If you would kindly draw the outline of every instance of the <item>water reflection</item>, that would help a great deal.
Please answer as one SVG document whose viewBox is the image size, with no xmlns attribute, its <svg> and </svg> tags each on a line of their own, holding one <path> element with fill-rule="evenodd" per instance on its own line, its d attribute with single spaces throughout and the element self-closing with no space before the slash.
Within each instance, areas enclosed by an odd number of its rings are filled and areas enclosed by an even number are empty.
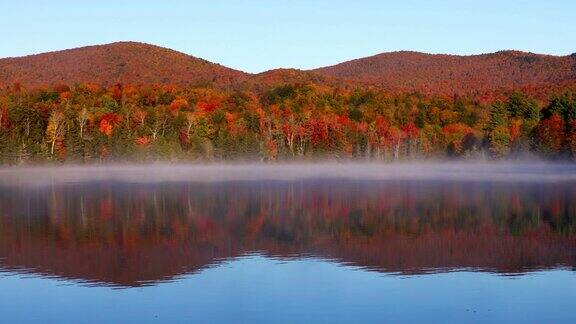
<svg viewBox="0 0 576 324">
<path fill-rule="evenodd" d="M 572 182 L 530 183 L 443 181 L 363 181 L 325 180 L 272 181 L 130 183 L 107 180 L 88 183 L 60 184 L 39 187 L 0 186 L 0 270 L 63 278 L 98 285 L 133 287 L 161 283 L 251 253 L 279 259 L 309 257 L 323 258 L 379 272 L 406 275 L 467 269 L 511 275 L 539 269 L 572 268 L 576 263 L 576 184 Z"/>
</svg>

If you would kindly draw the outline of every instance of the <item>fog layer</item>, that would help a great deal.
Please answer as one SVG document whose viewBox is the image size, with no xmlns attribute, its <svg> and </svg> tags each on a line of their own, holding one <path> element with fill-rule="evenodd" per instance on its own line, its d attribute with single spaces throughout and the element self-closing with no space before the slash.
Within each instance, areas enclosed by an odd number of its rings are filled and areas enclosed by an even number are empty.
<svg viewBox="0 0 576 324">
<path fill-rule="evenodd" d="M 576 181 L 576 164 L 564 163 L 526 162 L 522 163 L 502 162 L 496 163 L 480 162 L 476 163 L 466 162 L 437 162 L 435 163 L 407 163 L 385 164 L 363 163 L 327 163 L 305 164 L 223 164 L 189 165 L 168 164 L 152 165 L 109 165 L 46 167 L 10 167 L 0 169 L 0 185 L 8 186 L 15 185 L 43 185 L 99 181 L 115 181 L 141 183 L 166 182 L 211 182 L 234 181 L 287 181 L 325 179 L 372 180 L 438 180 L 461 181 L 518 181 L 541 182 Z"/>
</svg>

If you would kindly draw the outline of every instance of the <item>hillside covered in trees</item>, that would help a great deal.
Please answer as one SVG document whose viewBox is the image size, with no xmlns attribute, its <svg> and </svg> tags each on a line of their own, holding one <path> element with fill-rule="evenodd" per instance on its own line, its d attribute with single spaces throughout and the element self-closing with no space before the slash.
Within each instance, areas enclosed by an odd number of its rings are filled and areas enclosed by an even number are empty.
<svg viewBox="0 0 576 324">
<path fill-rule="evenodd" d="M 179 161 L 236 160 L 350 159 L 389 160 L 453 157 L 512 158 L 529 154 L 552 158 L 573 158 L 576 153 L 576 103 L 573 57 L 534 56 L 508 52 L 472 57 L 433 56 L 433 63 L 427 64 L 420 54 L 401 54 L 420 57 L 410 64 L 361 65 L 362 60 L 348 64 L 358 65 L 342 71 L 371 73 L 390 83 L 410 85 L 404 89 L 385 87 L 360 75 L 355 81 L 337 71 L 343 66 L 312 71 L 282 69 L 252 75 L 230 69 L 166 49 L 137 43 L 116 43 L 0 61 L 0 158 L 3 163 L 54 161 L 162 160 Z M 458 87 L 455 82 L 464 77 L 479 83 L 465 82 Z M 487 62 L 480 65 L 470 63 L 475 59 Z M 443 70 L 438 60 L 447 62 Z M 453 88 L 454 94 L 443 90 Z"/>
<path fill-rule="evenodd" d="M 308 71 L 293 69 L 277 69 L 255 74 L 246 73 L 166 48 L 137 42 L 118 42 L 110 44 L 91 46 L 21 57 L 0 59 L 0 85 L 10 85 L 17 82 L 29 87 L 49 86 L 59 84 L 89 83 L 104 86 L 118 84 L 147 85 L 156 84 L 186 86 L 202 86 L 211 85 L 227 89 L 234 88 L 267 89 L 271 87 L 291 83 L 309 82 L 331 86 L 348 87 L 372 87 L 396 93 L 416 92 L 428 95 L 483 95 L 520 90 L 532 92 L 563 88 L 576 84 L 576 53 L 569 56 L 553 56 L 514 51 L 504 51 L 488 54 L 464 56 L 452 55 L 437 55 L 406 51 L 385 53 Z"/>
<path fill-rule="evenodd" d="M 106 86 L 118 83 L 141 84 L 157 84 L 198 85 L 215 84 L 222 85 L 236 82 L 244 77 L 246 73 L 234 70 L 211 62 L 169 49 L 147 44 L 132 42 L 120 42 L 111 44 L 92 46 L 15 58 L 0 59 L 0 83 L 9 84 L 18 82 L 30 87 L 34 87 L 59 84 L 91 83 Z"/>
<path fill-rule="evenodd" d="M 385 53 L 314 70 L 322 75 L 358 81 L 373 85 L 378 85 L 385 89 L 395 91 L 411 91 L 428 94 L 460 94 L 483 93 L 499 90 L 512 90 L 525 89 L 572 83 L 576 80 L 576 55 L 564 56 L 556 56 L 544 55 L 515 51 L 502 51 L 496 53 L 466 56 L 448 55 L 434 55 L 415 52 L 401 52 Z"/>
</svg>

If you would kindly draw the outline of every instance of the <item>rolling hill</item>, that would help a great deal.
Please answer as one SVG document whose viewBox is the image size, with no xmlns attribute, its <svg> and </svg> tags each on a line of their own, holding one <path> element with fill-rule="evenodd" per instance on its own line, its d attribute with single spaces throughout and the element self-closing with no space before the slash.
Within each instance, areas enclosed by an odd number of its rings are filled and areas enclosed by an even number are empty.
<svg viewBox="0 0 576 324">
<path fill-rule="evenodd" d="M 261 93 L 273 88 L 285 85 L 294 84 L 314 84 L 318 86 L 338 88 L 362 87 L 362 84 L 353 80 L 345 80 L 340 78 L 324 75 L 311 71 L 295 69 L 275 69 L 251 75 L 238 85 L 243 89 L 259 92 Z"/>
<path fill-rule="evenodd" d="M 14 58 L 0 59 L 0 84 L 19 82 L 28 87 L 33 87 L 56 84 L 93 83 L 101 85 L 120 83 L 145 84 L 204 85 L 231 86 L 260 91 L 279 85 L 306 82 L 329 86 L 370 86 L 396 92 L 418 92 L 431 95 L 478 94 L 504 90 L 543 89 L 547 93 L 552 88 L 562 88 L 567 84 L 576 85 L 576 53 L 569 56 L 553 56 L 514 51 L 504 51 L 488 54 L 465 56 L 420 53 L 407 51 L 386 53 L 307 71 L 294 69 L 276 69 L 257 74 L 251 74 L 236 70 L 176 51 L 148 44 L 133 42 L 119 42 L 111 44 L 91 46 Z"/>
<path fill-rule="evenodd" d="M 396 91 L 415 91 L 430 94 L 439 94 L 483 92 L 501 89 L 517 89 L 533 86 L 539 87 L 576 81 L 576 55 L 564 56 L 554 56 L 515 51 L 504 51 L 488 54 L 466 56 L 430 54 L 403 51 L 380 54 L 313 70 L 321 75 L 352 80 Z"/>
<path fill-rule="evenodd" d="M 206 83 L 229 84 L 245 77 L 246 73 L 235 70 L 169 49 L 147 44 L 134 42 L 118 42 L 113 44 L 91 46 L 27 56 L 23 57 L 0 59 L 0 83 L 8 84 L 16 81 L 30 87 L 62 83 L 68 84 L 79 83 L 93 83 L 101 85 L 107 85 L 116 83 L 193 85 Z"/>
</svg>

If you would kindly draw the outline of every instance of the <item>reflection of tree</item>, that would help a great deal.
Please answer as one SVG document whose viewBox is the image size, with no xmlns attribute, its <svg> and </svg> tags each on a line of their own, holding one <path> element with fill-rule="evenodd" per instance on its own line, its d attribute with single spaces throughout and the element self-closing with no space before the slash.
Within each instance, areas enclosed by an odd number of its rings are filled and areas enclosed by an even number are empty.
<svg viewBox="0 0 576 324">
<path fill-rule="evenodd" d="M 384 271 L 411 273 L 431 270 L 470 267 L 492 271 L 517 272 L 532 268 L 575 264 L 576 238 L 576 186 L 569 184 L 484 184 L 429 182 L 379 182 L 310 181 L 284 183 L 278 182 L 207 184 L 129 184 L 97 183 L 86 185 L 65 185 L 39 189 L 0 189 L 0 254 L 4 267 L 18 267 L 75 278 L 133 286 L 143 281 L 157 281 L 210 264 L 216 259 L 233 257 L 254 249 L 278 256 L 306 254 L 335 258 L 343 261 Z"/>
</svg>

